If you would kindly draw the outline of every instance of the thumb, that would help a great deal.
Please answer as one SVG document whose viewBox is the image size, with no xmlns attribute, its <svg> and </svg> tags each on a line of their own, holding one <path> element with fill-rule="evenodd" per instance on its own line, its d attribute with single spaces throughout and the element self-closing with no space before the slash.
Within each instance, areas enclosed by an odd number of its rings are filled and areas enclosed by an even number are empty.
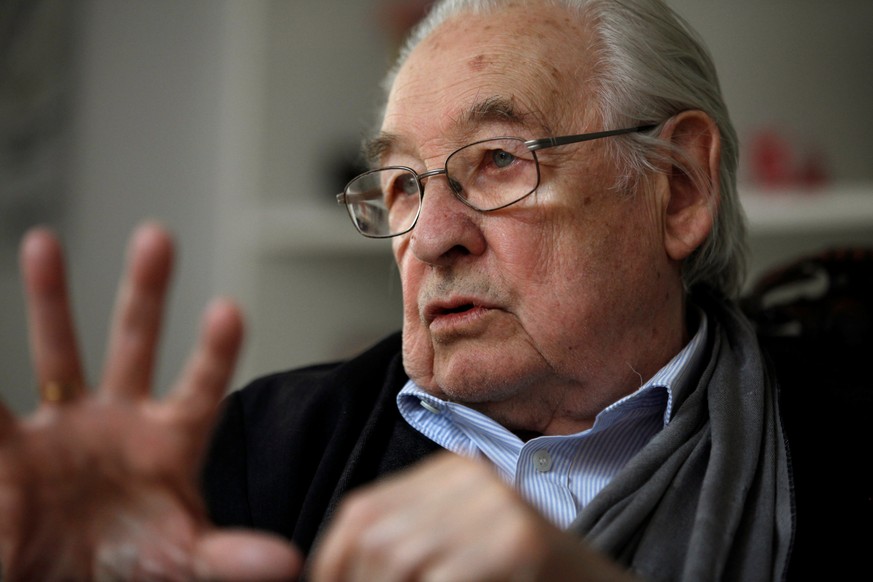
<svg viewBox="0 0 873 582">
<path fill-rule="evenodd" d="M 233 582 L 254 581 L 267 582 L 296 580 L 301 572 L 303 561 L 300 551 L 287 541 L 277 536 L 263 533 L 244 530 L 217 530 L 204 535 L 199 542 L 195 551 L 195 569 L 198 579 L 222 582 Z"/>
</svg>

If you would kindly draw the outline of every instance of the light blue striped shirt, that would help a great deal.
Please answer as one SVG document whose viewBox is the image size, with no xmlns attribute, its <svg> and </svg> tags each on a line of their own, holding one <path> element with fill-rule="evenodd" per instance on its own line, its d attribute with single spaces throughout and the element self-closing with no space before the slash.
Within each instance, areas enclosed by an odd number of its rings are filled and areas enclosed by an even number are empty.
<svg viewBox="0 0 873 582">
<path fill-rule="evenodd" d="M 669 423 L 672 416 L 673 394 L 686 384 L 695 381 L 706 343 L 707 323 L 705 315 L 699 312 L 700 325 L 692 340 L 664 367 L 635 392 L 611 404 L 598 414 L 591 428 L 572 435 L 540 436 L 526 442 L 487 416 L 461 404 L 445 401 L 428 394 L 410 380 L 398 394 L 397 402 L 401 415 L 411 426 L 447 450 L 470 457 L 483 457 L 491 461 L 501 476 L 514 487 L 547 518 L 563 529 L 568 527 L 580 511 L 656 433 Z"/>
</svg>

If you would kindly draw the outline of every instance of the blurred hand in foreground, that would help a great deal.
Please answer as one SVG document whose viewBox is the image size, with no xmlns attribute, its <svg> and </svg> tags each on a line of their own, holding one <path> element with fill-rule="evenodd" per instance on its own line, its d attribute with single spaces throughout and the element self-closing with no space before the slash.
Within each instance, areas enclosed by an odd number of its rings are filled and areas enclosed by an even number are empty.
<svg viewBox="0 0 873 582">
<path fill-rule="evenodd" d="M 127 270 L 121 282 L 110 332 L 103 377 L 92 392 L 87 390 L 70 309 L 61 248 L 53 234 L 42 228 L 27 233 L 22 245 L 21 260 L 27 303 L 32 355 L 42 403 L 30 417 L 18 419 L 0 403 L 0 560 L 5 580 L 80 580 L 103 579 L 146 580 L 285 580 L 297 577 L 302 560 L 297 550 L 279 538 L 243 530 L 218 530 L 208 523 L 198 487 L 200 465 L 215 417 L 233 370 L 243 335 L 242 320 L 237 307 L 225 300 L 215 300 L 204 313 L 200 337 L 173 390 L 161 401 L 150 396 L 156 350 L 173 257 L 173 242 L 163 229 L 150 223 L 139 228 L 130 241 Z"/>
<path fill-rule="evenodd" d="M 356 491 L 346 498 L 313 559 L 312 578 L 315 582 L 352 581 L 442 581 L 487 582 L 500 581 L 529 582 L 582 581 L 593 582 L 638 582 L 635 577 L 589 546 L 578 535 L 560 530 L 545 519 L 499 476 L 493 467 L 484 462 L 442 452 L 397 475 Z"/>
</svg>

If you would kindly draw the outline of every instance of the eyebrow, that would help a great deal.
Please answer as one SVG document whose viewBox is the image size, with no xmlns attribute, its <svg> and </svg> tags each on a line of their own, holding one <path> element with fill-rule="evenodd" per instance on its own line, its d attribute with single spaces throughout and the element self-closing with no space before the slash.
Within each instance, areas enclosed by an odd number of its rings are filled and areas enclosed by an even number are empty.
<svg viewBox="0 0 873 582">
<path fill-rule="evenodd" d="M 519 124 L 523 123 L 527 116 L 520 113 L 510 99 L 495 96 L 476 103 L 461 117 L 462 121 L 467 124 L 477 124 L 489 122 L 497 122 Z"/>
<path fill-rule="evenodd" d="M 377 137 L 365 141 L 363 145 L 363 151 L 366 161 L 372 165 L 386 152 L 390 150 L 401 139 L 395 134 L 385 132 L 381 132 Z"/>
<path fill-rule="evenodd" d="M 530 115 L 519 112 L 510 99 L 504 97 L 494 96 L 477 102 L 460 115 L 457 122 L 460 126 L 473 127 L 487 123 L 497 123 L 523 125 Z M 398 142 L 402 141 L 399 135 L 382 131 L 378 136 L 364 142 L 363 151 L 367 161 L 372 164 L 382 157 L 386 152 L 394 148 Z"/>
</svg>

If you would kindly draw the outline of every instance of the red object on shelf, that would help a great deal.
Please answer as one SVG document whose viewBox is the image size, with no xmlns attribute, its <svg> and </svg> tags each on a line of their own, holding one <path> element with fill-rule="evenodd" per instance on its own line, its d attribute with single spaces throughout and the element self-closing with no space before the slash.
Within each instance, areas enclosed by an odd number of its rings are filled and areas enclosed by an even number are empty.
<svg viewBox="0 0 873 582">
<path fill-rule="evenodd" d="M 814 190 L 826 184 L 830 179 L 825 156 L 818 147 L 799 147 L 782 133 L 772 129 L 763 129 L 754 134 L 750 140 L 748 156 L 750 173 L 749 178 L 752 184 L 764 190 L 783 190 L 787 189 L 806 190 Z"/>
<path fill-rule="evenodd" d="M 795 180 L 793 153 L 790 144 L 778 132 L 768 130 L 757 133 L 752 139 L 750 145 L 750 160 L 751 178 L 754 183 L 765 188 L 779 188 L 791 185 Z"/>
</svg>

